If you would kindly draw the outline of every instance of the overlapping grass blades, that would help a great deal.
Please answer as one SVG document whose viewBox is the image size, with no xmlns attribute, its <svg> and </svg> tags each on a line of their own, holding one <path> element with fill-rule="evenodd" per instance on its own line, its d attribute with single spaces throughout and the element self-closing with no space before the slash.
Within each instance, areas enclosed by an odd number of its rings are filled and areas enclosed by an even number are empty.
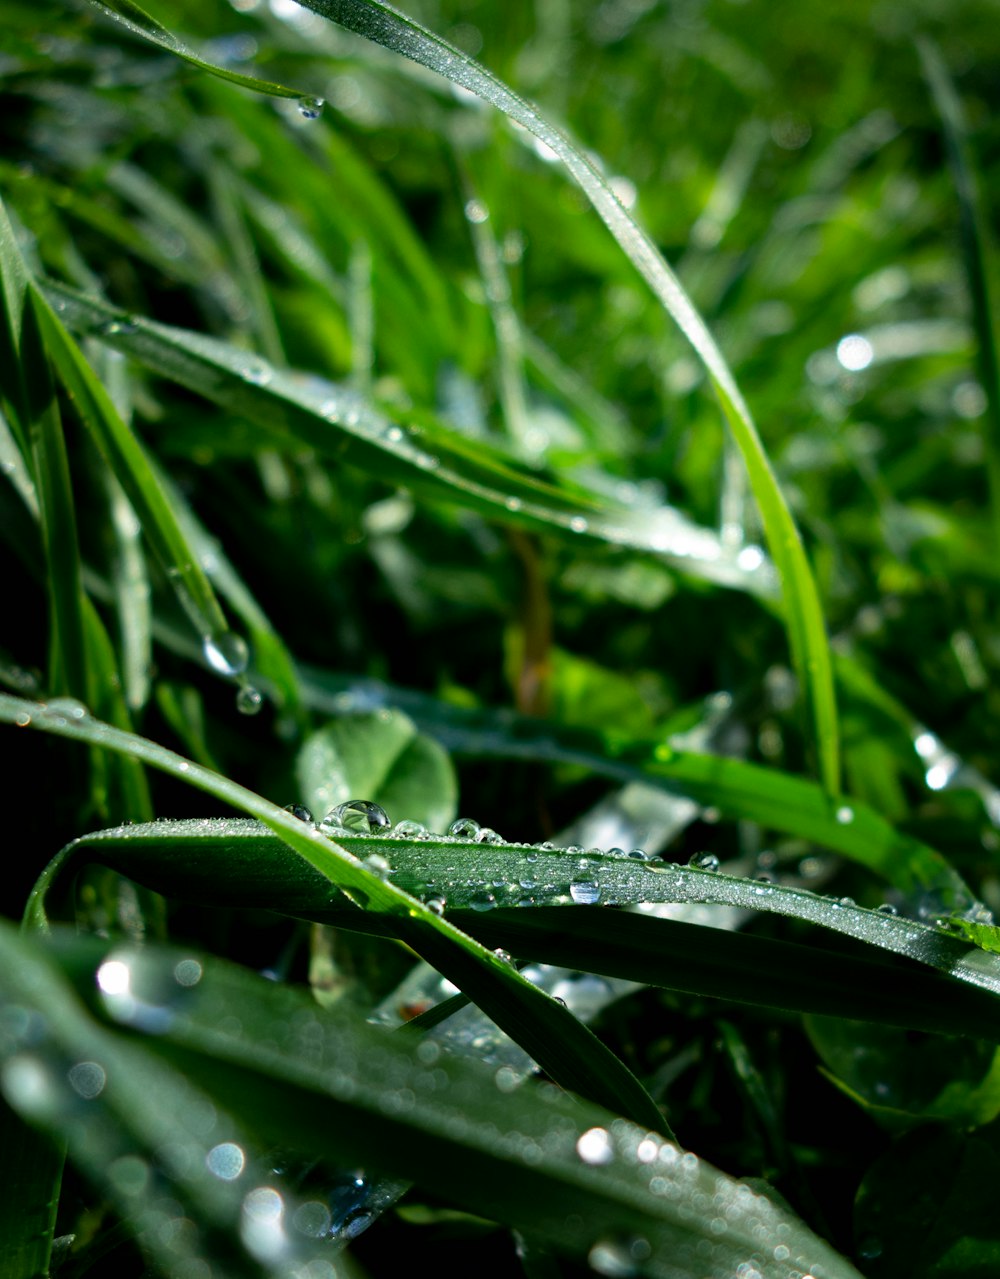
<svg viewBox="0 0 1000 1279">
<path fill-rule="evenodd" d="M 793 660 L 805 698 L 819 776 L 832 802 L 840 791 L 839 735 L 829 647 L 818 591 L 797 528 L 760 439 L 749 410 L 713 337 L 677 278 L 652 241 L 623 206 L 598 168 L 536 109 L 460 50 L 381 0 L 308 0 L 307 7 L 375 42 L 429 68 L 499 109 L 556 154 L 691 344 L 708 372 L 743 457 L 763 521 L 771 554 L 783 582 L 785 618 Z"/>
<path fill-rule="evenodd" d="M 204 791 L 262 821 L 328 881 L 342 889 L 359 906 L 395 916 L 401 937 L 431 960 L 521 1044 L 559 1083 L 652 1127 L 663 1129 L 665 1121 L 633 1074 L 574 1017 L 518 975 L 506 961 L 481 946 L 417 900 L 399 890 L 375 867 L 369 868 L 327 838 L 253 792 L 153 742 L 93 719 L 82 707 L 49 706 L 0 694 L 0 721 L 23 728 L 32 727 L 115 752 L 127 754 Z"/>
<path fill-rule="evenodd" d="M 529 1087 L 513 1094 L 491 1070 L 343 1016 L 324 1015 L 306 996 L 213 959 L 181 951 L 130 948 L 60 935 L 47 947 L 2 930 L 0 939 L 8 996 L 29 1003 L 40 1022 L 30 1054 L 19 1043 L 5 1044 L 10 1092 L 35 1122 L 72 1131 L 73 1154 L 130 1217 L 162 1266 L 169 1271 L 187 1258 L 225 1256 L 225 1229 L 240 1237 L 268 1274 L 292 1255 L 303 1264 L 328 1253 L 330 1241 L 291 1229 L 275 1259 L 243 1225 L 259 1178 L 293 1223 L 298 1206 L 295 1194 L 259 1156 L 275 1140 L 335 1161 L 411 1178 L 478 1213 L 512 1224 L 546 1247 L 574 1258 L 628 1257 L 633 1275 L 722 1278 L 753 1252 L 765 1279 L 788 1279 L 808 1268 L 831 1279 L 856 1279 L 855 1270 L 784 1209 L 650 1133 L 589 1104 Z M 168 1231 L 156 1231 L 155 1192 L 169 1185 L 196 1223 L 172 1248 Z M 166 1142 L 177 1155 L 144 1178 L 133 1173 Z M 775 1256 L 761 1253 L 759 1239 L 780 1236 L 784 1245 Z M 692 1209 L 705 1194 L 719 1211 L 711 1220 Z M 206 1131 L 203 1118 L 207 1100 L 217 1118 Z M 240 1249 L 229 1242 L 231 1260 L 240 1263 Z"/>
</svg>

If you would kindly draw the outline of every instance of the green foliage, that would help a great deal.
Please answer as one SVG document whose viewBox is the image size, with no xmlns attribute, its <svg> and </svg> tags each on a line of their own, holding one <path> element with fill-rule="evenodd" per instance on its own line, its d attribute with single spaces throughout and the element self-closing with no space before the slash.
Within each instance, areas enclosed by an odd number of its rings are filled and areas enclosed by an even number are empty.
<svg viewBox="0 0 1000 1279">
<path fill-rule="evenodd" d="M 996 17 L 982 0 L 879 5 L 529 3 L 441 0 L 209 4 L 0 0 L 0 531 L 5 567 L 0 703 L 8 874 L 0 935 L 0 1144 L 6 1156 L 0 1227 L 0 1279 L 115 1273 L 328 1279 L 422 1264 L 460 1273 L 767 1279 L 985 1276 L 996 1272 L 995 1130 L 1000 1112 L 1000 873 L 998 567 L 1000 416 L 990 195 L 996 188 Z"/>
</svg>

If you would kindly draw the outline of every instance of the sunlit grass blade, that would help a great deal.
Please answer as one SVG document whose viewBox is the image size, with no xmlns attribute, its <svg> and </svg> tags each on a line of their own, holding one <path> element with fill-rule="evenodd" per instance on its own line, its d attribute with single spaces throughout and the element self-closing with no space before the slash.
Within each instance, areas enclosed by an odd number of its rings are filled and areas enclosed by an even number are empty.
<svg viewBox="0 0 1000 1279">
<path fill-rule="evenodd" d="M 307 7 L 373 41 L 420 63 L 496 107 L 550 149 L 561 160 L 620 245 L 694 348 L 710 377 L 745 463 L 766 531 L 769 548 L 783 584 L 784 610 L 792 656 L 806 704 L 819 776 L 827 793 L 834 798 L 840 790 L 839 737 L 829 646 L 817 587 L 798 531 L 744 399 L 715 340 L 657 247 L 623 206 L 598 168 L 537 110 L 466 54 L 381 0 L 308 0 Z"/>
<path fill-rule="evenodd" d="M 990 1007 L 1000 990 L 1000 957 L 975 948 L 964 938 L 903 917 L 803 890 L 700 869 L 590 850 L 582 859 L 578 852 L 430 837 L 418 840 L 342 834 L 337 842 L 360 859 L 381 858 L 397 888 L 448 913 L 461 912 L 462 927 L 524 957 L 574 967 L 594 966 L 602 974 L 800 1010 L 822 1011 L 809 1002 L 834 995 L 859 1009 L 837 1015 L 879 1018 L 898 993 L 898 1012 L 924 1028 L 962 1027 L 961 1034 L 992 1033 L 984 1024 L 1000 1028 L 1000 1006 Z M 274 909 L 286 914 L 353 927 L 348 901 L 331 897 L 324 878 L 295 858 L 260 825 L 242 820 L 212 822 L 201 820 L 126 827 L 87 836 L 68 846 L 43 874 L 32 895 L 27 918 L 44 927 L 47 900 L 56 882 L 93 858 L 165 894 L 196 902 L 212 895 L 230 905 Z M 708 903 L 797 919 L 863 943 L 874 952 L 858 966 L 886 982 L 870 994 L 850 976 L 852 958 L 817 950 L 796 964 L 789 960 L 796 948 L 666 921 L 585 907 Z M 939 1010 L 941 981 L 895 968 L 876 953 L 883 950 L 955 977 L 981 991 L 956 993 L 956 1010 Z M 582 909 L 564 915 L 560 932 L 551 909 L 575 903 Z M 397 936 L 399 915 L 376 926 Z M 691 947 L 690 962 L 676 968 L 679 948 Z M 927 1001 L 929 1025 L 920 1010 L 921 999 Z M 746 964 L 734 959 L 745 946 Z M 981 1017 L 979 1031 L 970 1008 Z M 843 978 L 836 973 L 843 957 Z"/>
<path fill-rule="evenodd" d="M 157 373 L 208 398 L 231 413 L 254 422 L 268 433 L 266 441 L 289 448 L 308 447 L 323 456 L 353 465 L 389 483 L 404 484 L 423 495 L 453 502 L 505 521 L 575 538 L 658 553 L 682 570 L 705 579 L 769 595 L 775 587 L 773 568 L 764 558 L 749 565 L 724 546 L 718 534 L 693 524 L 677 510 L 667 506 L 645 511 L 604 502 L 576 486 L 543 482 L 495 449 L 426 420 L 414 423 L 415 413 L 394 419 L 351 389 L 332 383 L 321 383 L 279 370 L 260 358 L 221 341 L 140 318 L 51 282 L 45 286 L 60 316 L 77 332 L 95 335 Z"/>
<path fill-rule="evenodd" d="M 205 72 L 241 87 L 272 97 L 299 99 L 311 102 L 301 91 L 221 66 L 208 60 L 193 50 L 132 0 L 88 0 L 94 8 L 138 37 L 171 53 Z"/>
<path fill-rule="evenodd" d="M 21 728 L 36 728 L 107 750 L 127 754 L 204 791 L 262 821 L 297 854 L 366 909 L 393 914 L 416 950 L 426 943 L 446 975 L 451 969 L 469 997 L 521 1044 L 558 1083 L 664 1132 L 666 1123 L 636 1078 L 604 1045 L 571 1014 L 524 979 L 500 957 L 482 947 L 416 899 L 396 888 L 376 867 L 369 868 L 318 831 L 244 787 L 182 757 L 156 743 L 93 719 L 81 708 L 73 712 L 0 694 L 0 721 Z"/>
<path fill-rule="evenodd" d="M 995 551 L 1000 551 L 1000 358 L 991 285 L 988 236 L 961 103 L 939 49 L 929 39 L 919 38 L 917 44 L 924 70 L 942 123 L 949 164 L 954 182 L 959 206 L 962 253 L 976 339 L 978 373 L 986 401 L 983 429 L 986 466 L 989 478 Z"/>
<path fill-rule="evenodd" d="M 490 1219 L 506 1222 L 559 1253 L 578 1259 L 629 1254 L 632 1274 L 663 1279 L 726 1279 L 749 1249 L 757 1251 L 762 1279 L 790 1279 L 807 1267 L 832 1279 L 857 1279 L 855 1270 L 789 1212 L 651 1133 L 556 1092 L 498 1087 L 493 1071 L 344 1016 L 324 1015 L 306 995 L 211 958 L 175 950 L 127 947 L 60 935 L 54 947 L 31 946 L 3 931 L 0 941 L 11 993 L 36 1010 L 44 1031 L 36 1053 L 53 1063 L 36 1119 L 57 1130 L 81 1125 L 71 1136 L 90 1174 L 105 1180 L 113 1161 L 100 1168 L 93 1157 L 106 1112 L 116 1115 L 136 1152 L 155 1149 L 168 1119 L 188 1158 L 165 1162 L 162 1172 L 199 1222 L 220 1224 L 246 1200 L 269 1144 L 419 1181 L 426 1188 Z M 84 1103 L 58 1066 L 82 1060 L 94 1062 L 104 1074 L 98 1096 Z M 246 1178 L 219 1176 L 213 1169 L 233 1145 L 247 1168 Z M 298 1195 L 268 1164 L 267 1185 L 276 1187 L 294 1221 Z M 318 1244 L 291 1236 L 280 1256 L 305 1261 Z M 206 1096 L 217 1104 L 218 1123 L 197 1127 Z M 781 1249 L 760 1247 L 780 1237 Z"/>
</svg>

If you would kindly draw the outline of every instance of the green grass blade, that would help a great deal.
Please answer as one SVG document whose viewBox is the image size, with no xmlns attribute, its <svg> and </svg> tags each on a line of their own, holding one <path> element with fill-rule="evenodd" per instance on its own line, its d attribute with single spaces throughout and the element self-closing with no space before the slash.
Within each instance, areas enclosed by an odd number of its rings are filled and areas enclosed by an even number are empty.
<svg viewBox="0 0 1000 1279">
<path fill-rule="evenodd" d="M 819 776 L 831 800 L 840 790 L 839 735 L 829 647 L 817 587 L 798 531 L 748 409 L 725 360 L 709 330 L 655 244 L 628 213 L 596 166 L 537 110 L 464 53 L 381 0 L 308 0 L 307 7 L 384 47 L 424 65 L 496 107 L 552 150 L 561 160 L 619 244 L 694 348 L 710 377 L 743 458 L 763 520 L 769 548 L 783 584 L 785 617 L 793 661 L 806 703 Z"/>
<path fill-rule="evenodd" d="M 446 973 L 453 970 L 469 997 L 521 1044 L 557 1082 L 662 1131 L 666 1123 L 638 1081 L 607 1048 L 571 1014 L 524 979 L 501 958 L 482 947 L 416 899 L 404 893 L 331 840 L 253 792 L 153 742 L 94 719 L 81 708 L 69 714 L 57 704 L 52 707 L 0 694 L 0 722 L 46 731 L 104 749 L 130 755 L 260 819 L 320 874 L 365 908 L 394 915 L 416 949 L 426 944 Z"/>
<path fill-rule="evenodd" d="M 996 311 L 991 295 L 987 231 L 961 103 L 939 49 L 928 39 L 920 38 L 917 42 L 925 76 L 930 86 L 943 128 L 948 159 L 959 205 L 961 243 L 966 282 L 972 306 L 972 320 L 976 337 L 978 373 L 986 399 L 987 412 L 984 416 L 984 450 L 990 487 L 994 541 L 995 548 L 1000 552 L 1000 360 L 995 319 Z"/>
<path fill-rule="evenodd" d="M 261 94 L 273 97 L 308 100 L 301 91 L 226 68 L 207 60 L 189 47 L 132 0 L 88 0 L 94 8 L 136 36 L 173 54 L 201 70 L 226 81 Z"/>
<path fill-rule="evenodd" d="M 49 1273 L 64 1154 L 51 1137 L 28 1125 L 0 1098 L 0 1146 L 8 1168 L 17 1169 L 17 1175 L 9 1179 L 0 1198 L 0 1279 L 32 1279 Z"/>
<path fill-rule="evenodd" d="M 156 554 L 181 603 L 205 645 L 206 652 L 226 653 L 234 638 L 206 573 L 178 524 L 175 514 L 138 440 L 121 419 L 111 399 L 45 297 L 33 287 L 29 286 L 43 336 L 60 378 L 95 443 L 127 495 Z M 241 675 L 241 662 L 235 661 L 222 673 Z"/>
</svg>

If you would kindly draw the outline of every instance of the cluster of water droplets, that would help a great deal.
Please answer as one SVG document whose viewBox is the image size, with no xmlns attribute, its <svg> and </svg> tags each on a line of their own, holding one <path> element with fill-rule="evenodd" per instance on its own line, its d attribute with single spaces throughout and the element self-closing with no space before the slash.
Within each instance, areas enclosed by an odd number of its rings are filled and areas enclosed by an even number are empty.
<svg viewBox="0 0 1000 1279">
<path fill-rule="evenodd" d="M 202 651 L 205 662 L 212 671 L 226 678 L 235 680 L 238 685 L 236 700 L 237 710 L 242 714 L 250 716 L 257 714 L 262 708 L 264 700 L 262 693 L 249 680 L 246 675 L 250 654 L 246 641 L 236 632 L 226 630 L 203 637 Z"/>
</svg>

